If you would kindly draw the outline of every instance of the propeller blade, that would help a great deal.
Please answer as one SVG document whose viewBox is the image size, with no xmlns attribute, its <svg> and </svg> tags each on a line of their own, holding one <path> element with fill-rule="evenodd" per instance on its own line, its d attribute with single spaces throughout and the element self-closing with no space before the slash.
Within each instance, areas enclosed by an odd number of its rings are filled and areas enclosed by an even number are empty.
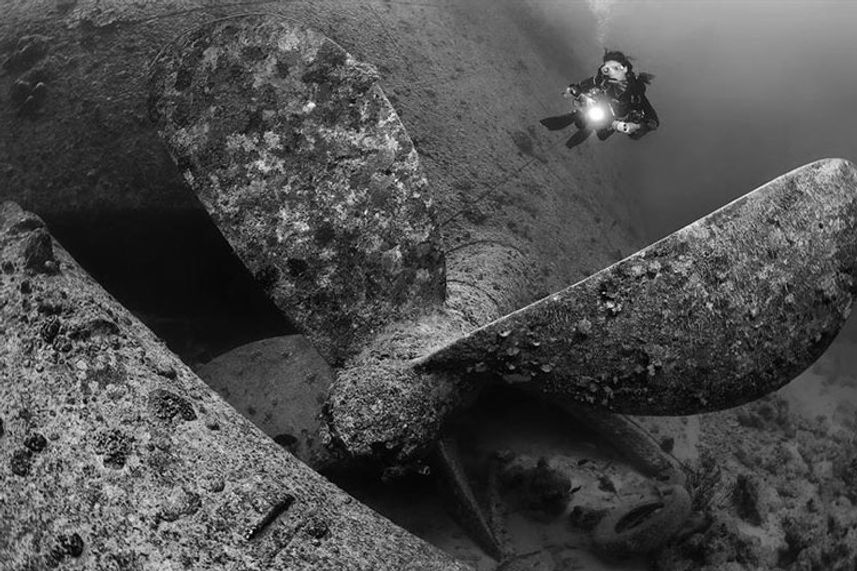
<svg viewBox="0 0 857 571">
<path fill-rule="evenodd" d="M 168 148 L 188 182 L 242 262 L 249 268 L 278 307 L 299 325 L 331 366 L 340 365 L 373 331 L 405 315 L 411 308 L 442 304 L 445 286 L 440 237 L 426 181 L 413 144 L 379 84 L 377 70 L 356 60 L 332 40 L 272 15 L 251 15 L 220 20 L 202 27 L 165 49 L 154 62 L 151 83 L 151 107 Z"/>
<path fill-rule="evenodd" d="M 417 370 L 427 372 L 485 373 L 502 377 L 525 388 L 615 412 L 654 415 L 682 415 L 730 408 L 758 398 L 788 383 L 821 355 L 849 316 L 853 300 L 857 259 L 857 168 L 846 160 L 826 159 L 801 167 L 772 181 L 644 249 L 570 287 L 493 322 L 444 347 L 417 363 Z"/>
</svg>

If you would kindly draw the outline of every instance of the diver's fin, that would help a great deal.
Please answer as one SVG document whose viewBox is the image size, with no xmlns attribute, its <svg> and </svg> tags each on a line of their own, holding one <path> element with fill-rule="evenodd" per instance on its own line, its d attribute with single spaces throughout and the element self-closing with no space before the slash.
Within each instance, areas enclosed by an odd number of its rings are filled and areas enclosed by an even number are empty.
<svg viewBox="0 0 857 571">
<path fill-rule="evenodd" d="M 576 113 L 570 113 L 563 115 L 545 118 L 540 120 L 541 124 L 550 130 L 559 130 L 571 125 L 574 121 Z"/>
<path fill-rule="evenodd" d="M 560 129 L 564 129 L 573 123 L 576 113 L 567 113 L 564 115 L 558 115 L 555 117 L 546 117 L 538 122 L 540 123 L 552 131 L 559 131 Z"/>
<path fill-rule="evenodd" d="M 484 372 L 544 392 L 607 410 L 630 414 L 679 415 L 724 409 L 752 401 L 784 385 L 813 363 L 832 341 L 850 313 L 857 284 L 857 166 L 843 159 L 826 159 L 801 167 L 772 181 L 661 240 L 574 285 L 493 322 L 415 362 L 416 368 L 426 371 Z"/>
<path fill-rule="evenodd" d="M 576 132 L 565 142 L 565 146 L 570 149 L 573 148 L 582 143 L 591 135 L 591 131 L 587 129 L 581 129 Z"/>
</svg>

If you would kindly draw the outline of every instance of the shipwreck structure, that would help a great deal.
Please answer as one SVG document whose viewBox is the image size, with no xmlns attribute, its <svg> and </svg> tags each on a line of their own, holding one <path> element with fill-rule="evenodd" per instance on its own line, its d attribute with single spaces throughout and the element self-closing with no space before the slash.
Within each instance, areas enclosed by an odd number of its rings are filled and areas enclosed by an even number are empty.
<svg viewBox="0 0 857 571">
<path fill-rule="evenodd" d="M 99 202 L 74 184 L 96 178 L 95 190 L 125 203 L 165 198 L 187 206 L 190 187 L 263 292 L 302 329 L 337 375 L 321 411 L 324 421 L 301 451 L 312 466 L 364 456 L 394 468 L 418 466 L 436 448 L 446 421 L 488 383 L 508 383 L 552 399 L 610 431 L 652 473 L 677 469 L 656 447 L 614 412 L 676 414 L 720 409 L 757 398 L 788 381 L 821 353 L 847 317 L 855 294 L 856 167 L 844 160 L 819 161 L 790 173 L 633 256 L 585 254 L 590 266 L 561 264 L 579 254 L 565 244 L 584 231 L 564 227 L 569 211 L 583 224 L 594 224 L 574 200 L 555 192 L 537 192 L 539 177 L 558 176 L 547 167 L 514 191 L 496 193 L 501 184 L 548 161 L 525 131 L 509 137 L 525 161 L 500 181 L 455 187 L 440 173 L 456 161 L 436 158 L 428 170 L 380 82 L 380 73 L 304 23 L 322 24 L 329 9 L 306 5 L 264 14 L 217 13 L 190 2 L 174 13 L 157 6 L 82 2 L 62 6 L 15 43 L 5 67 L 16 107 L 1 118 L 16 134 L 58 123 L 63 162 L 92 149 L 92 141 L 73 144 L 86 130 L 59 120 L 75 109 L 45 110 L 55 84 L 73 91 L 80 77 L 56 73 L 73 63 L 55 49 L 61 44 L 90 62 L 84 73 L 120 82 L 114 110 L 145 112 L 106 172 L 69 165 L 64 191 L 83 212 Z M 237 413 L 73 260 L 30 207 L 52 217 L 50 193 L 61 181 L 55 170 L 39 174 L 19 147 L 4 149 L 4 198 L 18 198 L 27 208 L 5 201 L 0 212 L 0 328 L 0 452 L 5 486 L 0 504 L 0 559 L 17 567 L 150 568 L 462 569 L 466 566 L 399 528 L 336 488 Z M 136 195 L 122 167 L 134 156 L 141 174 L 161 172 L 148 194 Z M 123 42 L 146 53 L 146 66 L 128 72 L 109 51 Z M 540 212 L 542 225 L 520 222 Z M 441 155 L 442 141 L 427 148 Z M 607 208 L 588 206 L 613 219 Z M 30 22 L 21 7 L 14 17 Z"/>
</svg>

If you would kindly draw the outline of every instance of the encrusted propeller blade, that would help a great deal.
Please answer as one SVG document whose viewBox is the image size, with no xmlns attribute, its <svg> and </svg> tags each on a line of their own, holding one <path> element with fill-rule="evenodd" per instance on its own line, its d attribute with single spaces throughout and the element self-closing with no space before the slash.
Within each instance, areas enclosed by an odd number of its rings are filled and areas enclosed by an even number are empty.
<svg viewBox="0 0 857 571">
<path fill-rule="evenodd" d="M 392 106 L 378 86 L 376 69 L 358 62 L 331 40 L 274 16 L 242 16 L 205 25 L 166 50 L 155 60 L 151 88 L 153 113 L 169 149 L 189 183 L 243 263 L 251 270 L 280 309 L 295 320 L 330 365 L 340 365 L 373 331 L 407 313 L 410 308 L 442 304 L 444 289 L 443 260 L 434 212 L 414 147 Z"/>
<path fill-rule="evenodd" d="M 48 233 L 42 220 L 13 203 L 0 202 L 0 432 L 0 569 L 218 569 L 374 569 L 465 570 L 470 568 L 404 531 L 337 488 L 266 437 L 213 392 L 150 331 L 92 279 Z"/>
<path fill-rule="evenodd" d="M 857 267 L 857 168 L 847 160 L 821 160 L 787 173 L 631 256 L 570 287 L 485 326 L 420 361 L 419 369 L 428 372 L 491 372 L 536 391 L 622 413 L 679 415 L 711 411 L 740 405 L 779 388 L 812 364 L 837 334 L 851 310 Z"/>
<path fill-rule="evenodd" d="M 353 454 L 383 454 L 399 462 L 428 449 L 447 416 L 482 385 L 479 379 L 499 376 L 557 398 L 624 413 L 686 414 L 738 405 L 780 387 L 817 358 L 840 328 L 851 308 L 857 247 L 854 165 L 842 160 L 821 161 L 789 173 L 636 254 L 567 289 L 456 340 L 415 363 L 410 360 L 440 341 L 437 334 L 460 329 L 454 313 L 441 310 L 444 276 L 437 223 L 413 146 L 377 83 L 374 69 L 356 62 L 331 40 L 273 17 L 247 16 L 207 24 L 160 54 L 153 67 L 152 104 L 168 148 L 223 234 L 280 308 L 296 320 L 338 375 L 325 409 L 332 439 Z"/>
</svg>

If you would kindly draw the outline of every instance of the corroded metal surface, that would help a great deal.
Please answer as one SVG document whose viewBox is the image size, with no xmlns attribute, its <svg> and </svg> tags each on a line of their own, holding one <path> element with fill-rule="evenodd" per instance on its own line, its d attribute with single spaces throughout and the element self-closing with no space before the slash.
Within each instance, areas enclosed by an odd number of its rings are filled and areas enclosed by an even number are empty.
<svg viewBox="0 0 857 571">
<path fill-rule="evenodd" d="M 679 461 L 670 453 L 664 451 L 651 433 L 642 427 L 634 418 L 618 414 L 610 414 L 603 411 L 576 404 L 572 401 L 553 397 L 552 402 L 588 429 L 596 433 L 603 442 L 607 442 L 621 454 L 622 458 L 640 472 L 662 482 L 669 482 L 675 484 L 684 484 L 686 477 Z"/>
<path fill-rule="evenodd" d="M 556 395 L 606 410 L 635 414 L 688 414 L 723 409 L 751 401 L 784 385 L 817 359 L 837 333 L 851 311 L 857 268 L 857 171 L 852 163 L 841 160 L 821 160 L 786 174 L 637 253 L 568 288 L 479 329 L 421 361 L 420 371 L 453 371 L 497 375 L 531 390 Z"/>
<path fill-rule="evenodd" d="M 413 148 L 391 108 L 375 84 L 374 70 L 356 62 L 329 40 L 276 19 L 255 17 L 230 19 L 200 29 L 168 50 L 157 62 L 152 84 L 153 104 L 168 145 L 190 183 L 246 265 L 258 276 L 280 308 L 301 323 L 325 358 L 339 370 L 324 411 L 331 448 L 356 456 L 373 456 L 391 465 L 409 462 L 427 452 L 448 415 L 462 408 L 482 386 L 482 379 L 413 373 L 409 362 L 472 327 L 464 315 L 491 313 L 482 301 L 429 311 L 442 298 L 443 270 L 431 208 Z M 412 252 L 392 265 L 388 253 Z M 379 236 L 388 241 L 379 257 Z M 386 194 L 377 192 L 380 179 Z"/>
<path fill-rule="evenodd" d="M 465 470 L 457 444 L 453 437 L 440 437 L 438 441 L 434 456 L 437 471 L 444 482 L 451 501 L 454 516 L 474 540 L 492 557 L 501 562 L 504 557 L 504 550 L 498 539 L 489 519 L 481 505 L 471 485 L 470 480 Z"/>
<path fill-rule="evenodd" d="M 418 319 L 397 322 L 384 329 L 338 372 L 323 409 L 325 426 L 329 439 L 329 449 L 343 451 L 349 456 L 371 456 L 388 466 L 404 465 L 424 457 L 438 438 L 447 418 L 469 405 L 484 385 L 484 379 L 454 374 L 428 374 L 415 371 L 411 365 L 414 358 L 430 353 L 430 348 L 463 337 L 470 328 L 461 316 L 448 311 L 422 314 Z"/>
<path fill-rule="evenodd" d="M 150 332 L 92 280 L 48 234 L 41 220 L 10 203 L 0 205 L 0 484 L 0 569 L 48 569 L 60 564 L 75 569 L 463 569 L 467 568 L 396 526 L 341 491 L 278 446 L 223 401 Z"/>
<path fill-rule="evenodd" d="M 151 86 L 152 104 L 160 129 L 178 166 L 240 258 L 266 289 L 277 305 L 298 323 L 330 364 L 339 365 L 372 331 L 404 314 L 411 308 L 442 303 L 445 277 L 434 211 L 414 146 L 389 102 L 378 86 L 376 69 L 355 60 L 330 39 L 276 17 L 250 16 L 228 19 L 201 28 L 166 50 L 157 60 Z"/>
</svg>

